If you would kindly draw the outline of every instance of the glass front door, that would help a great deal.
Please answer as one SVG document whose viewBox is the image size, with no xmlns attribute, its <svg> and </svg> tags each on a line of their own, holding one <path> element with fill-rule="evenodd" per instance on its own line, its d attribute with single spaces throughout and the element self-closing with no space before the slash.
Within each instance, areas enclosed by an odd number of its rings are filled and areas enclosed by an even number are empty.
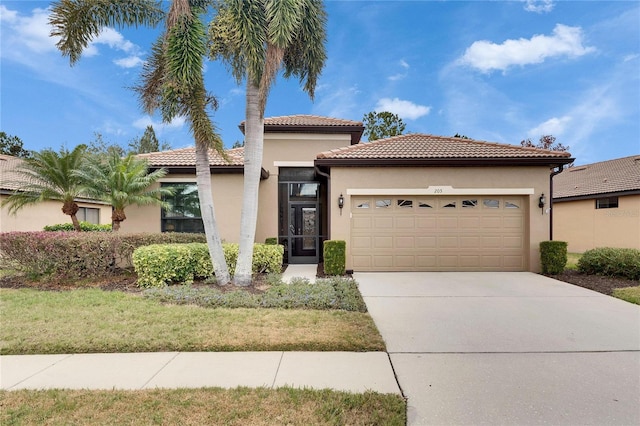
<svg viewBox="0 0 640 426">
<path fill-rule="evenodd" d="M 289 251 L 289 263 L 295 263 L 317 262 L 318 238 L 318 210 L 316 204 L 308 204 L 290 203 L 289 226 L 289 239 L 290 244 Z"/>
</svg>

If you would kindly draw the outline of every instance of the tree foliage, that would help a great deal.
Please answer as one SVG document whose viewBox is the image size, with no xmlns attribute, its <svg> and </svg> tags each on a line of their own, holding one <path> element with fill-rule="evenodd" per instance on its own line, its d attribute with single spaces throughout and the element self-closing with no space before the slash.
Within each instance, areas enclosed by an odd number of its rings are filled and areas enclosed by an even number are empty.
<svg viewBox="0 0 640 426">
<path fill-rule="evenodd" d="M 111 152 L 107 158 L 100 160 L 95 157 L 90 158 L 82 168 L 76 171 L 75 175 L 81 178 L 87 194 L 92 197 L 109 203 L 112 207 L 112 229 L 118 232 L 121 222 L 126 219 L 125 208 L 130 205 L 163 205 L 161 195 L 171 195 L 172 191 L 168 188 L 160 187 L 152 188 L 153 184 L 166 175 L 166 170 L 162 169 L 149 172 L 146 161 L 137 158 L 130 154 L 123 158 L 115 152 Z"/>
<path fill-rule="evenodd" d="M 14 213 L 26 206 L 49 200 L 61 201 L 63 203 L 62 212 L 70 217 L 76 230 L 80 231 L 80 225 L 76 215 L 79 209 L 76 199 L 84 195 L 83 181 L 76 173 L 82 166 L 86 146 L 81 145 L 70 151 L 64 148 L 57 152 L 49 149 L 38 152 L 34 152 L 32 158 L 26 158 L 22 164 L 14 171 L 21 177 L 16 182 L 19 186 L 17 190 L 1 204 L 8 205 L 10 213 Z"/>
<path fill-rule="evenodd" d="M 377 112 L 373 111 L 364 115 L 363 122 L 365 129 L 363 134 L 371 141 L 400 135 L 404 132 L 406 125 L 398 115 L 387 111 Z"/>
<path fill-rule="evenodd" d="M 529 138 L 521 141 L 521 146 L 547 150 L 564 152 L 568 151 L 571 147 L 566 146 L 561 143 L 557 142 L 555 137 L 551 135 L 544 135 L 540 137 L 538 144 L 533 143 Z"/>
<path fill-rule="evenodd" d="M 17 136 L 8 135 L 4 131 L 0 131 L 0 154 L 15 156 L 15 157 L 28 158 L 32 156 L 32 153 L 29 151 L 24 149 L 23 145 L 23 141 Z"/>
<path fill-rule="evenodd" d="M 86 154 L 90 156 L 101 157 L 108 156 L 114 154 L 121 156 L 125 156 L 125 150 L 119 144 L 110 142 L 105 140 L 101 133 L 97 132 L 94 132 L 94 139 L 90 141 L 86 146 Z"/>
<path fill-rule="evenodd" d="M 137 154 L 155 152 L 163 151 L 171 149 L 170 143 L 164 142 L 160 143 L 156 136 L 153 126 L 148 125 L 145 130 L 144 134 L 140 137 L 138 137 L 129 143 L 129 153 L 133 154 Z"/>
</svg>

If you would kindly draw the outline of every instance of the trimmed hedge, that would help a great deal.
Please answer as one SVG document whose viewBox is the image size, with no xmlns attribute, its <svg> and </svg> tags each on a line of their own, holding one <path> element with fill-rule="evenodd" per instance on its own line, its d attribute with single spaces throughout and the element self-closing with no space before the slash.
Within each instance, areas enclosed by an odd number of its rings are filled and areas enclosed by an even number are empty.
<svg viewBox="0 0 640 426">
<path fill-rule="evenodd" d="M 544 241 L 540 243 L 541 266 L 543 274 L 559 274 L 563 272 L 567 262 L 567 242 L 561 241 Z"/>
<path fill-rule="evenodd" d="M 640 250 L 627 248 L 597 248 L 584 252 L 578 262 L 578 270 L 583 273 L 599 275 L 624 277 L 633 280 L 640 280 Z"/>
<path fill-rule="evenodd" d="M 11 232 L 9 233 L 0 233 L 0 253 L 4 259 L 15 263 L 32 278 L 38 278 L 44 276 L 74 280 L 85 278 L 95 278 L 119 272 L 120 268 L 132 268 L 132 254 L 136 248 L 152 244 L 165 243 L 205 242 L 205 234 L 164 233 L 142 234 L 126 234 L 106 232 Z"/>
<path fill-rule="evenodd" d="M 203 243 L 194 243 L 192 244 L 174 244 L 152 245 L 136 249 L 133 254 L 133 264 L 138 277 L 138 285 L 144 287 L 162 286 L 173 283 L 189 283 L 198 278 L 208 278 L 212 276 L 214 271 L 210 259 L 207 245 Z M 283 259 L 284 247 L 280 245 L 254 244 L 253 260 L 252 269 L 254 273 L 269 273 L 281 271 Z M 235 271 L 239 249 L 238 244 L 224 243 L 223 247 L 225 259 L 231 274 Z"/>
<path fill-rule="evenodd" d="M 268 290 L 261 294 L 254 294 L 241 290 L 223 292 L 214 287 L 168 286 L 152 288 L 144 291 L 143 295 L 148 298 L 171 304 L 191 304 L 209 308 L 263 308 L 331 310 L 335 309 L 360 312 L 367 312 L 366 306 L 354 280 L 346 278 L 333 277 L 329 279 L 321 279 L 312 284 L 303 280 L 295 281 L 290 284 L 279 283 L 271 286 Z"/>
<path fill-rule="evenodd" d="M 278 243 L 278 238 L 276 237 L 269 237 L 265 239 L 265 244 L 270 245 L 277 245 Z"/>
<path fill-rule="evenodd" d="M 101 224 L 94 224 L 83 221 L 79 221 L 81 231 L 86 232 L 112 232 L 112 224 L 99 225 Z M 72 223 L 65 223 L 63 224 L 48 225 L 44 227 L 44 231 L 54 232 L 59 231 L 73 232 L 75 229 Z"/>
<path fill-rule="evenodd" d="M 326 240 L 323 244 L 324 272 L 327 275 L 344 275 L 346 270 L 346 241 L 340 240 Z"/>
</svg>

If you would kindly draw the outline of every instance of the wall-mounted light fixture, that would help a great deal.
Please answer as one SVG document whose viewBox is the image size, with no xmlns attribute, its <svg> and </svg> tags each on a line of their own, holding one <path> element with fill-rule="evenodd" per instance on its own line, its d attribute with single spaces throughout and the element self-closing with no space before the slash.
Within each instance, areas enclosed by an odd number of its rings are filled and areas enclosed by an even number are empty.
<svg viewBox="0 0 640 426">
<path fill-rule="evenodd" d="M 546 198 L 543 192 L 539 198 L 539 205 L 538 203 L 539 208 L 544 209 L 545 205 L 546 203 Z M 542 213 L 544 214 L 544 210 L 543 211 Z"/>
<path fill-rule="evenodd" d="M 342 210 L 344 206 L 344 197 L 342 192 L 338 198 L 338 206 L 340 210 L 340 215 L 342 214 Z"/>
</svg>

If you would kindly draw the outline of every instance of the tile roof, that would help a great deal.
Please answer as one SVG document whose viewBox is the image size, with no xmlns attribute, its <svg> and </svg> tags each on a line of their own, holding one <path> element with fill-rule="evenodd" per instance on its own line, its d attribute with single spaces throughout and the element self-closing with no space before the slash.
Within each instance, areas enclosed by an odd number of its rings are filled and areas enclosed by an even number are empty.
<svg viewBox="0 0 640 426">
<path fill-rule="evenodd" d="M 554 177 L 554 199 L 559 198 L 575 197 L 627 191 L 640 191 L 640 154 L 627 157 L 574 167 L 568 169 Z"/>
<path fill-rule="evenodd" d="M 288 116 L 270 117 L 264 119 L 265 126 L 321 126 L 325 127 L 328 126 L 333 127 L 350 126 L 363 126 L 363 122 L 313 115 L 292 115 Z"/>
<path fill-rule="evenodd" d="M 136 157 L 148 160 L 149 166 L 160 167 L 195 167 L 195 147 L 189 147 L 180 149 L 158 152 L 139 154 Z M 234 149 L 226 151 L 228 156 L 229 161 L 227 161 L 218 153 L 214 149 L 209 149 L 209 156 L 210 166 L 243 166 L 243 149 Z"/>
<path fill-rule="evenodd" d="M 325 152 L 318 154 L 317 159 L 352 159 L 356 160 L 379 159 L 491 159 L 530 158 L 569 159 L 570 153 L 562 152 L 480 141 L 462 138 L 437 136 L 425 134 L 407 134 L 365 143 L 361 143 L 347 147 Z"/>
<path fill-rule="evenodd" d="M 21 186 L 20 181 L 22 180 L 21 175 L 15 172 L 15 168 L 19 167 L 24 161 L 20 158 L 8 155 L 0 154 L 0 190 L 10 190 L 12 191 L 17 189 Z"/>
</svg>

